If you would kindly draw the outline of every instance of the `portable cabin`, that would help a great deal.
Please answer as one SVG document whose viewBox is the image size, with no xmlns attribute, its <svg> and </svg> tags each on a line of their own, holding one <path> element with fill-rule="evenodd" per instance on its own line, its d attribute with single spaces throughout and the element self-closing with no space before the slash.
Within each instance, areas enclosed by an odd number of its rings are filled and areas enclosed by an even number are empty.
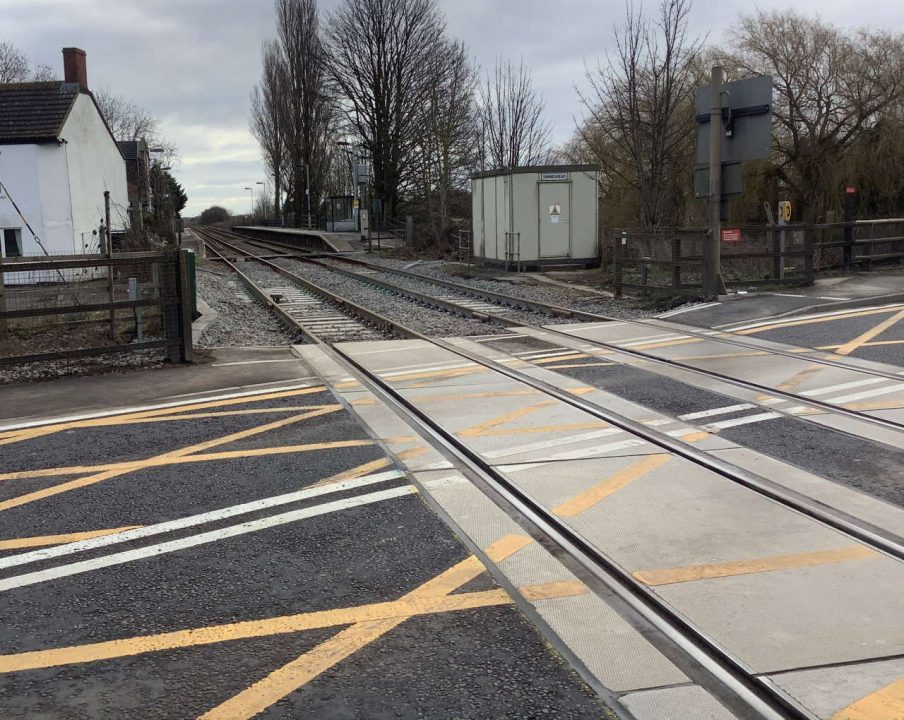
<svg viewBox="0 0 904 720">
<path fill-rule="evenodd" d="M 517 167 L 478 173 L 472 176 L 473 250 L 475 261 L 519 270 L 568 265 L 591 267 L 599 263 L 598 220 L 598 165 L 551 165 Z"/>
</svg>

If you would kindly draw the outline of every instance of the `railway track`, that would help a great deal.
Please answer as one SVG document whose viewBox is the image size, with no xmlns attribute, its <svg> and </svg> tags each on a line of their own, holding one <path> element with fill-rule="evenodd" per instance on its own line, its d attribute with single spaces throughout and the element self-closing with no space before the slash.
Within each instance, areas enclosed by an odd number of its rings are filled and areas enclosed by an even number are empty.
<svg viewBox="0 0 904 720">
<path fill-rule="evenodd" d="M 393 284 L 379 276 L 387 269 L 359 261 L 342 260 L 366 270 L 355 272 L 309 256 L 278 258 L 276 262 L 251 258 L 305 288 L 295 313 L 272 297 L 282 288 L 261 287 L 219 254 L 263 300 L 327 353 L 453 463 L 458 469 L 515 518 L 586 570 L 596 583 L 617 597 L 684 656 L 695 680 L 717 691 L 741 717 L 776 718 L 814 718 L 806 708 L 766 676 L 753 672 L 746 663 L 716 642 L 575 530 L 431 416 L 385 378 L 365 367 L 326 333 L 306 324 L 305 303 L 329 300 L 329 306 L 348 310 L 350 302 L 282 267 L 290 262 L 304 262 L 337 272 L 401 296 L 428 302 L 451 312 L 508 327 L 523 324 L 524 307 L 538 315 L 566 317 L 567 309 L 508 298 L 462 299 L 466 286 L 431 297 L 416 289 Z M 904 540 L 762 477 L 610 410 L 576 396 L 535 377 L 441 339 L 429 336 L 383 317 L 393 335 L 417 339 L 451 353 L 465 363 L 478 365 L 523 385 L 551 401 L 566 404 L 665 451 L 773 501 L 793 513 L 799 513 L 869 549 L 900 561 L 904 560 Z M 203 233 L 215 246 L 250 255 L 222 238 Z M 602 348 L 632 356 L 642 354 L 655 362 L 661 358 L 600 342 Z M 818 402 L 787 392 L 797 402 L 820 406 Z M 749 389 L 760 387 L 732 377 L 725 379 Z M 424 276 L 416 276 L 417 282 L 449 285 Z M 692 371 L 714 376 L 720 375 L 689 367 Z M 358 307 L 356 317 L 371 311 Z M 397 270 L 398 275 L 417 275 Z M 832 412 L 844 409 L 828 406 Z M 263 247 L 257 240 L 252 246 Z"/>
<path fill-rule="evenodd" d="M 572 346 L 577 342 L 590 354 L 596 349 L 608 359 L 628 363 L 641 359 L 654 366 L 669 369 L 678 368 L 697 377 L 716 380 L 757 394 L 772 404 L 777 399 L 793 403 L 793 413 L 761 402 L 752 401 L 765 411 L 812 422 L 807 413 L 832 413 L 895 431 L 904 430 L 904 424 L 802 393 L 793 392 L 656 354 L 643 349 L 574 336 L 555 329 L 550 324 L 564 321 L 615 322 L 657 329 L 661 334 L 648 343 L 672 345 L 686 341 L 724 342 L 760 353 L 767 352 L 763 346 L 730 338 L 726 340 L 724 332 L 675 331 L 671 326 L 667 334 L 661 335 L 664 325 L 653 321 L 623 320 L 478 289 L 466 285 L 347 257 L 316 257 L 306 253 L 290 260 L 327 269 L 398 295 L 466 317 L 486 320 L 509 328 L 528 327 L 556 337 Z M 857 379 L 848 382 L 869 384 L 876 377 L 902 383 L 901 375 L 822 358 L 771 348 L 769 354 L 857 374 Z M 272 250 L 291 249 L 287 244 L 253 240 L 252 244 Z M 407 285 L 388 280 L 386 276 L 406 278 Z M 349 265 L 358 269 L 352 271 L 341 265 Z M 437 293 L 437 287 L 445 289 Z"/>
</svg>

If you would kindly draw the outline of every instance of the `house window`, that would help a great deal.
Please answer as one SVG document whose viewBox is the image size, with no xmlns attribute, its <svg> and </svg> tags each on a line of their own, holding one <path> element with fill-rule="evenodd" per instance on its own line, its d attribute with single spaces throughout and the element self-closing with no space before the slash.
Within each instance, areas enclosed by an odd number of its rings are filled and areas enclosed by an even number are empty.
<svg viewBox="0 0 904 720">
<path fill-rule="evenodd" d="M 2 253 L 4 257 L 18 257 L 22 255 L 21 233 L 20 229 L 7 228 L 2 230 Z"/>
</svg>

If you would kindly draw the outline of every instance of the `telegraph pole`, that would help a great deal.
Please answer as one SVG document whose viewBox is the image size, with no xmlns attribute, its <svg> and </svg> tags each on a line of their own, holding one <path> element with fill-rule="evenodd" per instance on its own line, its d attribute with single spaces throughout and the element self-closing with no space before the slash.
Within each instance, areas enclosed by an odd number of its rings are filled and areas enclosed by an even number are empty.
<svg viewBox="0 0 904 720">
<path fill-rule="evenodd" d="M 710 233 L 704 249 L 704 267 L 703 288 L 704 294 L 708 299 L 726 291 L 721 276 L 721 222 L 722 184 L 721 173 L 723 121 L 722 116 L 723 70 L 721 66 L 713 66 L 711 73 L 710 143 L 709 152 L 709 191 Z"/>
</svg>

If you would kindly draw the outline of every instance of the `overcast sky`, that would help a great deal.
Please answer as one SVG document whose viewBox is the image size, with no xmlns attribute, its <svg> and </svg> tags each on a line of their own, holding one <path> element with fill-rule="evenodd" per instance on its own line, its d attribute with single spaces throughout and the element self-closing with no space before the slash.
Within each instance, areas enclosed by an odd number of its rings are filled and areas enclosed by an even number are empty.
<svg viewBox="0 0 904 720">
<path fill-rule="evenodd" d="M 0 37 L 28 53 L 34 61 L 49 65 L 62 75 L 61 47 L 78 46 L 87 52 L 89 86 L 104 87 L 138 102 L 161 119 L 164 135 L 178 145 L 182 163 L 173 170 L 190 197 L 185 214 L 194 215 L 215 202 L 235 212 L 248 212 L 249 193 L 242 189 L 265 177 L 257 145 L 248 131 L 249 93 L 260 73 L 260 44 L 275 33 L 271 0 L 0 0 Z M 523 60 L 533 67 L 536 84 L 543 94 L 557 143 L 568 139 L 581 112 L 574 86 L 583 83 L 585 63 L 594 66 L 611 42 L 612 26 L 625 13 L 623 0 L 438 0 L 447 18 L 449 34 L 465 41 L 477 62 L 490 67 L 497 56 Z M 783 0 L 760 0 L 757 6 L 764 9 L 794 7 L 803 12 L 817 12 L 826 20 L 846 28 L 871 25 L 904 32 L 904 4 L 898 0 L 800 0 L 792 5 Z M 750 0 L 696 0 L 691 16 L 692 32 L 708 35 L 710 42 L 723 43 L 735 16 L 754 7 Z M 340 0 L 321 0 L 321 11 L 327 15 Z M 652 8 L 657 0 L 647 0 L 645 5 Z"/>
</svg>

